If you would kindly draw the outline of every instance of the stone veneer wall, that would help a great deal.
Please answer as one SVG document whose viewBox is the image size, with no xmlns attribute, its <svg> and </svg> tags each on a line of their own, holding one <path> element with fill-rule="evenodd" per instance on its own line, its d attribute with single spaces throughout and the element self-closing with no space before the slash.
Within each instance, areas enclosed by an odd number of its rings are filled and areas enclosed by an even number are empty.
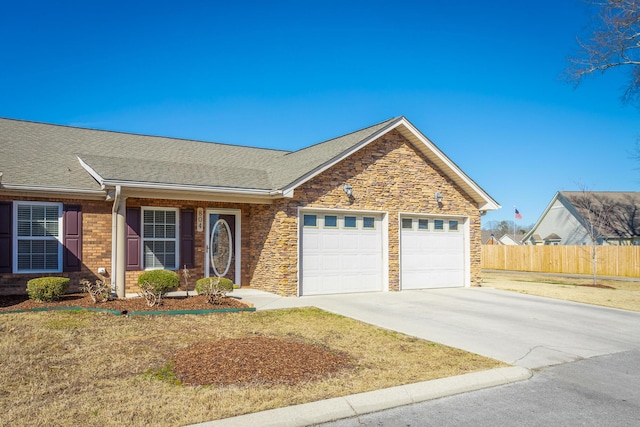
<svg viewBox="0 0 640 427">
<path fill-rule="evenodd" d="M 23 201 L 46 202 L 59 202 L 65 204 L 82 205 L 83 240 L 82 247 L 82 261 L 81 272 L 54 273 L 18 274 L 0 274 L 0 294 L 4 295 L 13 294 L 25 294 L 27 281 L 33 278 L 48 276 L 56 276 L 67 277 L 71 278 L 70 291 L 75 291 L 79 289 L 79 284 L 82 279 L 94 280 L 105 278 L 98 274 L 98 268 L 103 267 L 109 271 L 111 267 L 111 203 L 102 201 L 92 201 L 73 199 L 4 196 L 0 196 L 0 201 Z"/>
<path fill-rule="evenodd" d="M 388 212 L 389 270 L 389 290 L 399 290 L 399 212 L 441 215 L 457 215 L 468 218 L 470 231 L 471 285 L 480 284 L 480 215 L 476 204 L 436 168 L 398 132 L 394 130 L 297 188 L 292 199 L 280 200 L 275 205 L 251 206 L 252 245 L 259 241 L 263 244 L 250 249 L 253 268 L 251 272 L 251 286 L 284 295 L 296 295 L 298 282 L 298 208 L 326 208 Z M 350 202 L 343 190 L 343 184 L 352 184 L 354 197 Z M 443 206 L 438 206 L 434 199 L 434 192 L 442 192 L 444 197 Z"/>
</svg>

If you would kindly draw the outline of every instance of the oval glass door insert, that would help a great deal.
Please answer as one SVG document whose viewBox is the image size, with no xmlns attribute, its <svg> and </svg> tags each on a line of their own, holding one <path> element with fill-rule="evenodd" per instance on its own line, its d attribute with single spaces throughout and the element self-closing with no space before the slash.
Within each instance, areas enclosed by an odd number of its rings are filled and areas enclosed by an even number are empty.
<svg viewBox="0 0 640 427">
<path fill-rule="evenodd" d="M 210 260 L 213 271 L 219 277 L 224 277 L 228 272 L 230 268 L 233 253 L 231 229 L 229 225 L 225 219 L 218 219 L 213 227 L 210 238 Z"/>
</svg>

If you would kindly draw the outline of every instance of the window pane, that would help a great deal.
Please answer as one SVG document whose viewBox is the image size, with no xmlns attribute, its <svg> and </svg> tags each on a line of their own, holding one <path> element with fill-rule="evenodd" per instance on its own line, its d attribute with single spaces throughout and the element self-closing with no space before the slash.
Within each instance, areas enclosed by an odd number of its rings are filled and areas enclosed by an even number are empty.
<svg viewBox="0 0 640 427">
<path fill-rule="evenodd" d="M 152 210 L 145 210 L 143 216 L 143 222 L 146 224 L 153 224 L 154 222 L 154 211 Z"/>
<path fill-rule="evenodd" d="M 18 226 L 18 236 L 31 236 L 31 222 L 29 221 L 18 221 L 17 228 Z"/>
<path fill-rule="evenodd" d="M 324 217 L 324 226 L 327 227 L 334 228 L 332 227 L 337 227 L 337 216 L 333 215 L 327 215 L 325 216 Z"/>
<path fill-rule="evenodd" d="M 403 218 L 402 221 L 402 228 L 405 229 L 412 229 L 412 219 L 410 218 Z"/>
<path fill-rule="evenodd" d="M 449 230 L 452 231 L 457 231 L 458 229 L 458 221 L 454 220 L 450 220 L 449 223 Z"/>
<path fill-rule="evenodd" d="M 58 232 L 59 224 L 57 220 L 57 219 L 54 221 L 47 221 L 45 224 L 45 231 L 46 229 L 45 235 L 48 236 L 53 237 L 57 237 L 59 233 Z"/>
<path fill-rule="evenodd" d="M 437 230 L 444 230 L 444 220 L 434 220 L 434 229 Z"/>
<path fill-rule="evenodd" d="M 347 228 L 356 228 L 357 221 L 355 216 L 345 216 L 344 219 L 344 227 Z"/>
<path fill-rule="evenodd" d="M 370 229 L 375 228 L 375 218 L 371 217 L 363 217 L 363 228 L 368 229 Z"/>
<path fill-rule="evenodd" d="M 305 227 L 316 227 L 317 225 L 317 219 L 316 215 L 305 214 L 303 217 L 303 223 Z"/>
<path fill-rule="evenodd" d="M 29 205 L 19 205 L 17 208 L 17 219 L 20 221 L 31 221 L 31 206 Z"/>
<path fill-rule="evenodd" d="M 34 205 L 30 206 L 31 210 L 31 220 L 34 221 L 43 221 L 45 218 L 45 207 L 43 206 L 32 206 Z"/>
<path fill-rule="evenodd" d="M 159 238 L 164 238 L 166 237 L 165 226 L 161 224 L 156 224 L 153 228 L 153 235 L 148 237 Z"/>
<path fill-rule="evenodd" d="M 423 230 L 428 230 L 428 227 L 429 223 L 427 219 L 419 219 L 418 222 L 418 229 Z"/>
<path fill-rule="evenodd" d="M 168 238 L 172 238 L 172 239 L 176 237 L 176 226 L 173 224 L 167 224 L 165 230 L 165 237 Z"/>
</svg>

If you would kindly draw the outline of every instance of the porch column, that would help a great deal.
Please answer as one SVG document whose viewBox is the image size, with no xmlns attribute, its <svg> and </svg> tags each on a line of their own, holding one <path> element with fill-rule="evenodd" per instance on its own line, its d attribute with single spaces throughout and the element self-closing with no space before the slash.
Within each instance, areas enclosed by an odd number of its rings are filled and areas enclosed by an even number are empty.
<svg viewBox="0 0 640 427">
<path fill-rule="evenodd" d="M 124 298 L 126 295 L 126 288 L 125 284 L 126 278 L 125 274 L 126 268 L 126 197 L 121 197 L 117 210 L 116 221 L 116 230 L 115 234 L 116 244 L 115 286 L 117 298 Z"/>
</svg>

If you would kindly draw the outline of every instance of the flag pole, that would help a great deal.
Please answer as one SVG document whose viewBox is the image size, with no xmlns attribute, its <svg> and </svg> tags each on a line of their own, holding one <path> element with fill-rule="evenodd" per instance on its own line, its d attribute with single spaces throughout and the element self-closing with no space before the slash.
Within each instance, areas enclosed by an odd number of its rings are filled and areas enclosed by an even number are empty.
<svg viewBox="0 0 640 427">
<path fill-rule="evenodd" d="M 513 235 L 514 241 L 517 242 L 516 237 L 516 220 L 515 213 L 517 208 L 514 204 L 514 218 Z"/>
</svg>

